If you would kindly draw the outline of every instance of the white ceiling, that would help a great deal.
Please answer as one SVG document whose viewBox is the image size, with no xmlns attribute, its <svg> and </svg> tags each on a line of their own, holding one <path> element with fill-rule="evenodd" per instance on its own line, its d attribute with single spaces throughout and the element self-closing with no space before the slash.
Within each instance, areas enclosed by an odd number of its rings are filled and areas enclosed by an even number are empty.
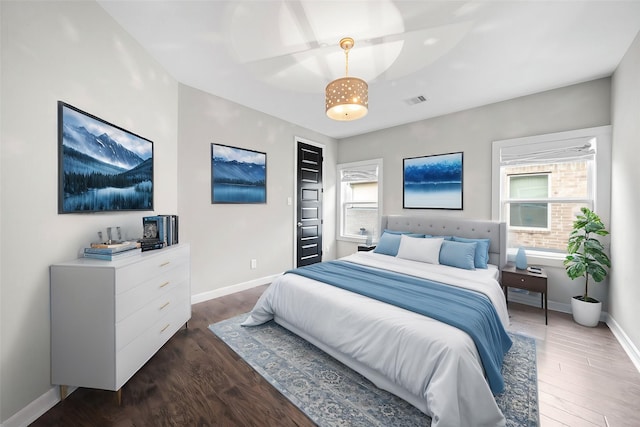
<svg viewBox="0 0 640 427">
<path fill-rule="evenodd" d="M 640 1 L 436 1 L 346 0 L 230 1 L 98 0 L 99 4 L 180 82 L 332 137 L 342 138 L 611 75 L 640 30 Z M 353 37 L 356 43 L 349 55 L 349 74 L 365 79 L 369 84 L 369 115 L 353 122 L 336 122 L 326 117 L 324 109 L 324 87 L 334 79 L 345 75 L 344 53 L 337 44 L 345 36 Z M 405 101 L 421 95 L 428 101 L 411 106 Z"/>
</svg>

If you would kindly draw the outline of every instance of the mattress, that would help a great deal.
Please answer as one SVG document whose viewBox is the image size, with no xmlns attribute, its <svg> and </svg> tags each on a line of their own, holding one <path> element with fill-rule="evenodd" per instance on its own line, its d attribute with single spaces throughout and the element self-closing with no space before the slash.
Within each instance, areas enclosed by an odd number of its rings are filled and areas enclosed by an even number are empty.
<svg viewBox="0 0 640 427">
<path fill-rule="evenodd" d="M 500 426 L 506 423 L 488 385 L 476 346 L 469 335 L 454 327 L 413 312 L 308 278 L 289 273 L 278 277 L 263 294 L 243 325 L 248 326 L 260 324 L 273 319 L 319 347 L 368 378 L 377 385 L 403 398 L 431 417 L 433 427 L 486 426 Z M 503 292 L 498 282 L 499 269 L 493 265 L 486 269 L 466 270 L 446 266 L 422 263 L 369 252 L 360 252 L 342 259 L 358 264 L 429 279 L 483 293 L 491 300 L 504 327 L 509 321 Z"/>
</svg>

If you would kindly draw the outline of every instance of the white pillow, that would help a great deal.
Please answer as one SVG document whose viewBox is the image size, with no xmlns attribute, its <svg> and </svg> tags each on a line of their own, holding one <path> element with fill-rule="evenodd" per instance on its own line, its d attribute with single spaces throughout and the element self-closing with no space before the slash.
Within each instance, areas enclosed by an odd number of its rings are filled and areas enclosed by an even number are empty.
<svg viewBox="0 0 640 427">
<path fill-rule="evenodd" d="M 418 238 L 402 235 L 398 252 L 396 256 L 400 258 L 422 262 L 433 264 L 439 264 L 439 258 L 440 248 L 444 239 L 442 238 Z"/>
</svg>

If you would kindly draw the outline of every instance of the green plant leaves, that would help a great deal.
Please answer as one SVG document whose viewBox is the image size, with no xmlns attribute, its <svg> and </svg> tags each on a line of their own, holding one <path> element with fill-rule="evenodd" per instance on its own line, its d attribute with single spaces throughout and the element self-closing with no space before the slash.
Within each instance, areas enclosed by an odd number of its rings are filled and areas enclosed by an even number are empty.
<svg viewBox="0 0 640 427">
<path fill-rule="evenodd" d="M 610 259 L 606 253 L 604 247 L 600 241 L 591 235 L 601 236 L 605 236 L 609 234 L 599 216 L 586 207 L 581 208 L 582 215 L 578 215 L 573 224 L 573 229 L 567 243 L 567 249 L 568 255 L 565 257 L 564 264 L 568 277 L 573 280 L 579 277 L 585 277 L 585 288 L 584 299 L 591 299 L 588 295 L 588 282 L 590 276 L 596 282 L 601 282 L 607 276 L 608 272 L 604 267 L 611 267 Z"/>
</svg>

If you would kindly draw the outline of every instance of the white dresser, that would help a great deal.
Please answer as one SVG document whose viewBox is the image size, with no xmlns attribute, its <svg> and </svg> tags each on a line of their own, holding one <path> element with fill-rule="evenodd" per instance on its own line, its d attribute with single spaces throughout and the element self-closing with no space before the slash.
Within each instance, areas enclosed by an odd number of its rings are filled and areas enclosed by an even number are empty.
<svg viewBox="0 0 640 427">
<path fill-rule="evenodd" d="M 52 265 L 50 271 L 51 315 L 51 354 L 52 384 L 61 385 L 61 397 L 65 398 L 67 386 L 84 387 L 116 391 L 119 401 L 121 387 L 146 363 L 175 332 L 185 325 L 191 316 L 190 291 L 190 247 L 184 243 L 115 261 L 107 261 L 84 258 Z"/>
</svg>

